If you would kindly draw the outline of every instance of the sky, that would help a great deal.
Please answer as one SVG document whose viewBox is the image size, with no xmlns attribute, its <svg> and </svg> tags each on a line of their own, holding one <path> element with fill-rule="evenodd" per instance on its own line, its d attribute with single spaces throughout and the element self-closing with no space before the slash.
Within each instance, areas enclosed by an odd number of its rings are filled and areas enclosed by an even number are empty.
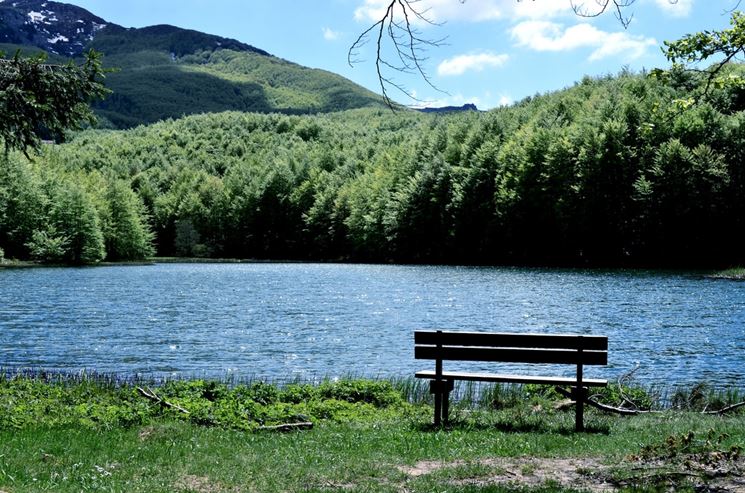
<svg viewBox="0 0 745 493">
<path fill-rule="evenodd" d="M 412 106 L 440 106 L 473 103 L 483 110 L 509 104 L 536 94 L 562 89 L 587 76 L 615 74 L 624 69 L 635 71 L 669 66 L 660 48 L 665 40 L 676 40 L 686 34 L 706 30 L 720 30 L 729 26 L 730 11 L 739 3 L 735 0 L 637 0 L 623 12 L 631 19 L 626 29 L 610 11 L 596 17 L 581 17 L 574 13 L 570 0 L 417 0 L 416 7 L 433 23 L 417 22 L 415 26 L 424 40 L 445 39 L 444 44 L 429 48 L 423 56 L 422 66 L 432 86 L 421 77 L 394 73 L 395 81 L 416 98 L 412 99 L 391 87 L 388 91 L 393 100 Z M 378 20 L 389 0 L 68 0 L 111 22 L 127 27 L 142 27 L 157 24 L 168 24 L 239 40 L 296 63 L 337 73 L 376 92 L 381 92 L 375 69 L 374 40 L 358 51 L 353 67 L 348 64 L 348 50 L 362 32 Z M 595 13 L 599 0 L 574 0 L 588 13 Z"/>
</svg>

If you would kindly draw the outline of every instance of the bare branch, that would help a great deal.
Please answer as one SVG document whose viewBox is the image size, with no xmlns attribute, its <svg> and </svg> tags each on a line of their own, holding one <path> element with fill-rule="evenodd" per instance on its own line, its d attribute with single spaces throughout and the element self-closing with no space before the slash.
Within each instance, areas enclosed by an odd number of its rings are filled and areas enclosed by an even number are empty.
<svg viewBox="0 0 745 493">
<path fill-rule="evenodd" d="M 741 2 L 741 0 L 737 0 L 733 7 L 730 9 L 726 9 L 724 10 L 724 14 L 731 14 L 740 8 Z"/>
<path fill-rule="evenodd" d="M 184 414 L 190 414 L 189 411 L 178 405 L 165 400 L 148 387 L 144 389 L 141 387 L 137 387 L 137 391 L 144 397 L 164 407 L 174 409 Z"/>
<path fill-rule="evenodd" d="M 375 36 L 375 67 L 384 100 L 392 109 L 394 105 L 389 95 L 389 90 L 394 89 L 404 94 L 407 98 L 420 101 L 400 83 L 395 80 L 392 74 L 396 72 L 408 75 L 417 75 L 432 88 L 442 93 L 448 94 L 436 86 L 425 70 L 426 54 L 428 49 L 443 46 L 445 39 L 429 39 L 423 36 L 416 26 L 423 24 L 439 27 L 443 24 L 434 21 L 430 14 L 430 9 L 421 7 L 423 0 L 390 0 L 381 18 L 362 32 L 348 50 L 348 63 L 352 66 L 362 61 L 358 54 L 369 42 Z M 638 0 L 569 0 L 572 10 L 580 17 L 594 18 L 611 11 L 624 28 L 628 28 L 634 16 L 627 11 Z M 672 4 L 676 4 L 679 0 L 667 0 Z M 458 0 L 462 5 L 468 0 Z M 587 2 L 595 5 L 586 6 Z M 518 2 L 525 0 L 514 0 Z"/>
<path fill-rule="evenodd" d="M 745 402 L 738 402 L 740 403 L 733 404 L 725 407 L 719 410 L 713 411 L 702 411 L 703 414 L 718 415 L 723 415 L 745 406 Z"/>
<path fill-rule="evenodd" d="M 426 70 L 424 65 L 427 60 L 426 49 L 443 46 L 444 39 L 431 39 L 424 37 L 416 27 L 416 22 L 436 26 L 441 25 L 428 16 L 429 9 L 419 9 L 420 0 L 391 0 L 381 18 L 365 30 L 350 47 L 348 53 L 348 63 L 353 66 L 360 61 L 359 52 L 369 42 L 371 37 L 375 35 L 375 67 L 383 98 L 389 107 L 394 108 L 394 103 L 389 94 L 391 89 L 396 90 L 412 100 L 421 101 L 401 83 L 395 80 L 392 74 L 397 73 L 418 76 L 434 89 L 440 92 L 446 93 L 436 87 Z"/>
</svg>

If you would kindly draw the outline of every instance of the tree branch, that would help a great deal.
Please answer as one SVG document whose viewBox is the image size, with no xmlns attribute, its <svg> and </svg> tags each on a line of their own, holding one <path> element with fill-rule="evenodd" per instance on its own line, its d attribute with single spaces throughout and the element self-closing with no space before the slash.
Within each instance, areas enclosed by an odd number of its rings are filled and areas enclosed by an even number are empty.
<svg viewBox="0 0 745 493">
<path fill-rule="evenodd" d="M 701 76 L 704 80 L 699 80 L 698 87 L 692 92 L 692 97 L 683 101 L 687 106 L 707 99 L 715 86 L 742 88 L 745 84 L 745 78 L 735 73 L 722 78 L 725 67 L 741 55 L 745 54 L 745 15 L 738 11 L 734 11 L 730 19 L 731 28 L 718 31 L 705 31 L 687 35 L 676 41 L 665 42 L 664 52 L 666 57 L 672 64 L 672 68 L 666 70 L 656 69 L 650 74 L 665 81 L 675 80 L 676 74 L 695 74 Z M 701 69 L 696 66 L 711 58 L 723 57 L 705 69 Z"/>
<path fill-rule="evenodd" d="M 421 0 L 391 0 L 381 18 L 361 33 L 348 50 L 348 63 L 352 66 L 360 62 L 359 51 L 368 43 L 371 36 L 375 36 L 375 68 L 384 100 L 390 108 L 396 107 L 388 92 L 393 89 L 416 101 L 421 101 L 401 83 L 395 80 L 391 74 L 395 73 L 419 75 L 432 89 L 445 93 L 435 86 L 424 67 L 427 58 L 425 54 L 427 48 L 438 47 L 444 45 L 444 39 L 429 39 L 422 36 L 415 23 L 420 22 L 434 26 L 440 25 L 427 16 L 429 9 L 419 9 L 417 5 Z M 386 55 L 386 48 L 393 52 Z M 396 59 L 395 64 L 390 58 Z"/>
<path fill-rule="evenodd" d="M 723 415 L 745 406 L 745 401 L 739 403 L 733 404 L 725 407 L 719 410 L 713 411 L 703 411 L 703 414 L 714 415 Z"/>
<path fill-rule="evenodd" d="M 655 413 L 658 411 L 649 410 L 629 409 L 611 406 L 600 403 L 590 398 L 585 398 L 585 403 L 602 411 L 615 413 L 622 415 L 635 415 Z M 555 387 L 555 390 L 560 394 L 570 399 L 574 399 L 573 393 L 560 387 Z"/>
<path fill-rule="evenodd" d="M 164 407 L 175 409 L 184 414 L 190 414 L 189 411 L 178 405 L 165 400 L 156 394 L 152 389 L 148 388 L 144 389 L 141 387 L 137 387 L 137 391 L 144 397 Z"/>
<path fill-rule="evenodd" d="M 425 70 L 424 63 L 427 59 L 425 55 L 427 49 L 442 46 L 446 39 L 426 39 L 416 28 L 417 22 L 433 26 L 442 26 L 428 15 L 430 9 L 420 7 L 422 0 L 390 0 L 381 17 L 361 33 L 348 50 L 348 62 L 351 67 L 362 61 L 358 56 L 361 49 L 369 43 L 371 37 L 375 36 L 375 68 L 383 99 L 389 107 L 394 108 L 394 104 L 388 91 L 395 89 L 411 100 L 421 101 L 401 83 L 392 78 L 394 73 L 419 76 L 430 87 L 444 94 L 448 94 L 436 86 Z M 592 0 L 596 5 L 589 7 L 581 0 L 569 0 L 570 5 L 577 16 L 589 18 L 597 17 L 611 10 L 624 28 L 628 28 L 634 14 L 628 15 L 626 10 L 638 0 Z M 386 47 L 390 48 L 393 53 L 386 53 Z M 672 5 L 679 0 L 668 0 Z M 462 4 L 468 0 L 457 0 Z M 396 59 L 395 64 L 390 58 Z"/>
<path fill-rule="evenodd" d="M 300 422 L 266 426 L 261 426 L 256 429 L 259 431 L 270 431 L 287 432 L 301 430 L 307 430 L 313 428 L 313 423 L 308 421 L 304 422 Z"/>
</svg>

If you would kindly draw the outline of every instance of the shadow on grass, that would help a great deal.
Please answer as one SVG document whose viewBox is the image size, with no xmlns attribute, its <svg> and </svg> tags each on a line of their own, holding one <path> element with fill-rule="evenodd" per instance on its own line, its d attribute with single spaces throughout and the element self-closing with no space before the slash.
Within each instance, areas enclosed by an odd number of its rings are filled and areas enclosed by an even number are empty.
<svg viewBox="0 0 745 493">
<path fill-rule="evenodd" d="M 414 424 L 414 430 L 422 432 L 451 431 L 499 431 L 505 433 L 526 433 L 549 434 L 572 435 L 579 433 L 605 435 L 610 435 L 610 427 L 606 424 L 588 424 L 583 432 L 575 431 L 574 424 L 568 425 L 561 423 L 551 423 L 549 419 L 543 422 L 537 421 L 524 421 L 518 420 L 512 421 L 476 422 L 472 421 L 452 419 L 447 424 L 436 426 L 432 423 L 419 422 Z"/>
</svg>

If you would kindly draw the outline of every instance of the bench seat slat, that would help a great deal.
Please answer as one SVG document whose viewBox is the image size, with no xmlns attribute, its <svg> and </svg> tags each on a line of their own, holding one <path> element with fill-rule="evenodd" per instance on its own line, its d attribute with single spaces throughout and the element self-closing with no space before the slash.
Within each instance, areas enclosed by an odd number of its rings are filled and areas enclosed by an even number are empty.
<svg viewBox="0 0 745 493">
<path fill-rule="evenodd" d="M 457 372 L 443 372 L 442 376 L 444 379 L 506 383 L 540 384 L 553 385 L 572 385 L 576 384 L 576 379 L 565 377 L 532 376 L 524 375 L 494 374 Z M 603 387 L 608 385 L 607 380 L 595 379 L 583 379 L 583 385 L 593 387 Z M 435 371 L 423 370 L 415 373 L 415 378 L 421 378 L 434 379 L 436 375 Z"/>
<path fill-rule="evenodd" d="M 435 345 L 439 343 L 444 345 L 455 346 L 503 347 L 526 348 L 567 349 L 604 350 L 608 349 L 608 336 L 569 334 L 542 334 L 508 333 L 459 332 L 447 331 L 441 331 L 438 335 L 438 331 L 415 331 L 414 337 L 416 345 Z"/>
<path fill-rule="evenodd" d="M 440 348 L 433 346 L 415 346 L 415 359 L 433 359 L 465 361 L 503 362 L 516 363 L 541 363 L 562 364 L 607 365 L 607 351 L 587 351 L 579 352 L 574 350 L 552 349 L 529 349 L 444 346 Z"/>
</svg>

